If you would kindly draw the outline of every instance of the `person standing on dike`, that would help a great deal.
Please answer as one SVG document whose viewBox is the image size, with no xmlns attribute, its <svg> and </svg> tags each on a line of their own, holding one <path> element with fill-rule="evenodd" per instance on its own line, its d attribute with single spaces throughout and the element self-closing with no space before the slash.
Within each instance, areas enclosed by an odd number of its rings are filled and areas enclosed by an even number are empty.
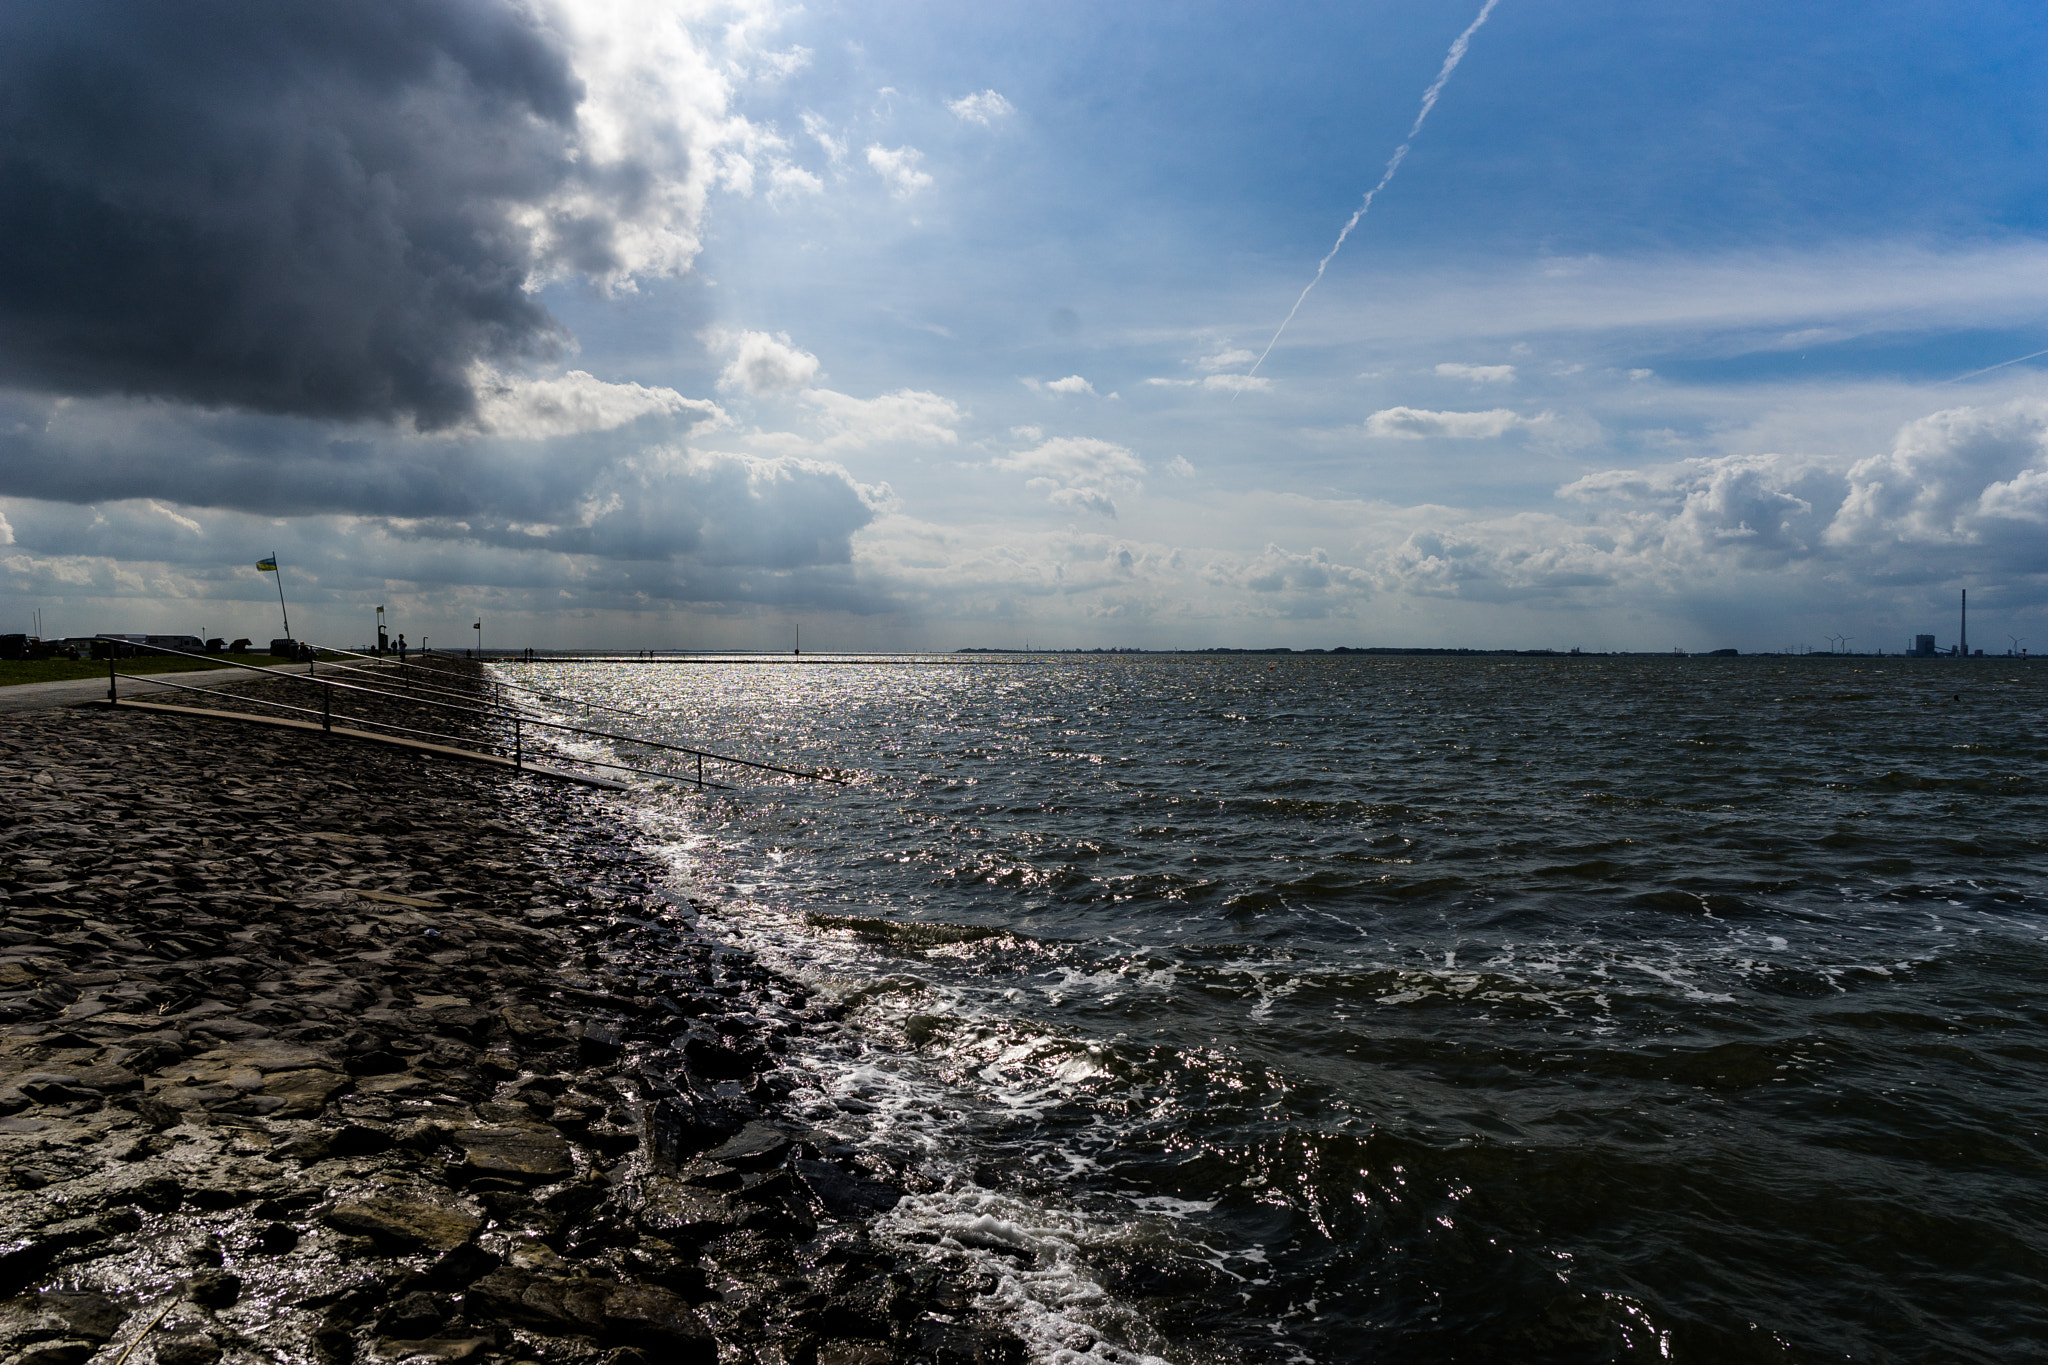
<svg viewBox="0 0 2048 1365">
<path fill-rule="evenodd" d="M 406 663 L 407 651 L 407 645 L 405 636 L 402 633 L 397 636 L 397 651 L 401 664 Z"/>
</svg>

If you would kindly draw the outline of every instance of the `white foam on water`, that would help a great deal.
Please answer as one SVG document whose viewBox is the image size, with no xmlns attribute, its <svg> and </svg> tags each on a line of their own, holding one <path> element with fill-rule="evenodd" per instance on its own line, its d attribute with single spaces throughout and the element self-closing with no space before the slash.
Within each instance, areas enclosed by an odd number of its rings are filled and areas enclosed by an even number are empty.
<svg viewBox="0 0 2048 1365">
<path fill-rule="evenodd" d="M 1154 1336 L 1139 1314 L 1110 1297 L 1088 1269 L 1091 1249 L 1110 1249 L 1126 1232 L 1072 1211 L 1055 1209 L 969 1184 L 933 1194 L 908 1196 L 875 1223 L 875 1233 L 915 1249 L 936 1233 L 938 1249 L 968 1256 L 995 1279 L 995 1287 L 980 1300 L 980 1306 L 1000 1312 L 1025 1341 L 1033 1359 L 1051 1365 L 1166 1365 L 1166 1359 L 1141 1346 L 1120 1344 L 1105 1337 L 1104 1328 L 1116 1329 L 1125 1342 Z"/>
<path fill-rule="evenodd" d="M 1061 1204 L 1044 1193 L 986 1190 L 974 1178 L 1001 1143 L 1001 1160 L 1029 1171 L 1035 1184 L 1057 1187 L 1086 1181 L 1104 1168 L 1085 1147 L 1111 1148 L 1117 1136 L 1102 1118 L 1032 1151 L 1031 1131 L 1084 1084 L 1110 1078 L 1099 1047 L 1019 1019 L 995 983 L 978 990 L 916 969 L 925 956 L 883 951 L 847 931 L 820 930 L 781 900 L 775 881 L 723 881 L 732 894 L 713 904 L 705 896 L 734 848 L 695 829 L 685 804 L 666 792 L 644 789 L 623 804 L 649 853 L 661 859 L 705 913 L 701 928 L 753 953 L 766 965 L 851 1008 L 850 1028 L 784 1059 L 799 1084 L 789 1103 L 807 1122 L 851 1144 L 913 1162 L 938 1191 L 908 1195 L 871 1232 L 907 1255 L 964 1255 L 992 1277 L 996 1287 L 980 1306 L 1000 1314 L 1040 1365 L 1168 1365 L 1142 1313 L 1105 1292 L 1090 1266 L 1120 1250 L 1180 1251 L 1185 1243 L 1170 1230 L 1183 1217 L 1215 1207 L 1191 1201 L 1134 1200 L 1129 1213 Z M 1101 998 L 1132 989 L 1167 990 L 1173 975 L 1154 966 L 1139 970 L 1066 968 L 1052 990 Z M 911 1038 L 935 1030 L 945 1037 L 929 1056 Z M 945 958 L 972 945 L 955 945 L 927 954 Z"/>
</svg>

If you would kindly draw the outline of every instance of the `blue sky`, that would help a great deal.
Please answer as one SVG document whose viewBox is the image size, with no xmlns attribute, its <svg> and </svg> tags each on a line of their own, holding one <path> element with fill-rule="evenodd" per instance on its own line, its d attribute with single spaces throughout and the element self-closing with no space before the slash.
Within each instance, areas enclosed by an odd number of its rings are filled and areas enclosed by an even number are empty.
<svg viewBox="0 0 2048 1365">
<path fill-rule="evenodd" d="M 797 620 L 815 648 L 1427 644 L 1625 648 L 1900 646 L 1917 630 L 1952 638 L 1956 590 L 1971 587 L 1978 645 L 2048 635 L 2048 356 L 1962 376 L 2048 347 L 2048 27 L 2022 5 L 1538 4 L 1500 0 L 1399 168 L 1254 377 L 1257 356 L 1400 141 L 1474 5 L 569 5 L 529 12 L 472 0 L 397 0 L 346 44 L 221 0 L 224 30 L 265 64 L 268 94 L 121 38 L 125 5 L 107 0 L 65 28 L 9 20 L 18 86 L 45 93 L 0 112 L 0 142 L 108 213 L 178 223 L 217 298 L 155 349 L 108 342 L 107 266 L 81 259 L 63 287 L 0 279 L 0 587 L 11 610 L 72 629 L 270 631 L 253 559 L 276 548 L 320 638 L 363 638 L 373 605 L 451 644 L 481 612 L 496 643 L 777 646 Z M 150 93 L 200 173 L 104 152 L 65 75 L 97 61 Z M 134 285 L 130 333 L 194 304 L 176 263 Z M 54 249 L 0 212 L 0 244 L 24 260 Z"/>
</svg>

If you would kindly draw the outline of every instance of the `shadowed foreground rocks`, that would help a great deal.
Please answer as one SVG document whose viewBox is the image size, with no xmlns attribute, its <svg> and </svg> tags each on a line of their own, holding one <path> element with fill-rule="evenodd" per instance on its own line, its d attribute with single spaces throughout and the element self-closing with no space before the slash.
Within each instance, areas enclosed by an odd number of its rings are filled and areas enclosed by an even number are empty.
<svg viewBox="0 0 2048 1365">
<path fill-rule="evenodd" d="M 1023 1359 L 1021 1342 L 977 1313 L 975 1273 L 963 1263 L 907 1261 L 869 1240 L 863 1224 L 895 1203 L 906 1176 L 783 1116 L 779 1057 L 839 1027 L 835 1013 L 742 953 L 696 935 L 693 912 L 619 836 L 602 795 L 343 741 L 133 712 L 81 709 L 0 717 L 0 1365 L 211 1365 L 216 1361 L 496 1360 L 1001 1365 Z"/>
</svg>

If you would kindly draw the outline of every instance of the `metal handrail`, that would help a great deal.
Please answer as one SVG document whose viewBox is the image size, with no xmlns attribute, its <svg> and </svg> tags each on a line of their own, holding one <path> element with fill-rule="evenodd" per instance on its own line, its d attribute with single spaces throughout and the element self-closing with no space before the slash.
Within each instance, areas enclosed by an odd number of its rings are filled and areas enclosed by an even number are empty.
<svg viewBox="0 0 2048 1365">
<path fill-rule="evenodd" d="M 634 713 L 626 709 L 581 699 L 568 697 L 539 688 L 494 677 L 490 680 L 497 688 L 530 694 L 553 702 L 637 718 Z M 359 659 L 371 659 L 379 657 L 332 646 L 323 647 L 328 652 Z M 449 689 L 435 688 L 434 690 L 453 695 Z M 412 666 L 402 661 L 399 666 L 402 670 Z M 345 670 L 349 665 L 341 665 Z M 368 671 L 358 669 L 348 671 Z"/>
<path fill-rule="evenodd" d="M 850 785 L 848 780 L 820 772 L 798 770 L 732 757 L 644 738 L 541 720 L 524 715 L 516 709 L 498 701 L 478 710 L 495 709 L 496 713 L 511 719 L 515 726 L 523 722 L 576 734 L 663 749 L 695 756 L 701 773 L 702 760 L 706 758 L 809 779 Z M 543 690 L 493 679 L 494 683 L 514 690 L 527 692 L 569 705 L 596 705 L 550 693 Z M 661 776 L 661 772 L 588 759 L 578 760 L 596 766 L 616 767 L 624 771 Z M 343 649 L 328 650 L 356 658 L 374 657 Z M 619 709 L 597 705 L 598 709 L 615 711 L 621 714 L 633 714 Z M 344 670 L 361 673 L 369 670 L 340 665 Z M 461 695 L 450 689 L 436 688 L 445 695 Z M 703 782 L 701 776 L 695 780 L 699 786 L 716 785 Z M 391 693 L 378 693 L 387 696 L 398 697 Z M 405 700 L 417 700 L 408 695 Z"/>
<path fill-rule="evenodd" d="M 652 770 L 603 760 L 574 759 L 589 766 L 612 769 L 671 781 L 692 783 L 699 788 L 728 791 L 736 789 L 727 785 L 704 779 L 700 772 L 694 777 L 663 770 Z M 342 717 L 357 724 L 427 739 L 458 740 L 462 737 L 420 730 L 390 722 L 361 717 Z M 239 699 L 255 704 L 304 715 L 321 717 L 324 729 L 332 731 L 332 716 L 329 710 L 316 712 L 306 708 L 262 698 L 244 696 Z M 174 682 L 151 675 L 127 675 L 132 680 L 204 695 L 211 690 Z M 515 762 L 515 766 L 524 767 L 523 763 Z"/>
<path fill-rule="evenodd" d="M 471 697 L 460 689 L 439 686 L 429 683 L 415 683 L 410 675 L 402 672 L 400 676 L 408 690 L 406 696 L 411 699 L 416 695 L 411 689 L 417 686 L 428 692 L 451 697 Z M 372 669 L 343 663 L 329 665 L 330 670 L 382 678 L 384 674 Z M 348 651 L 330 650 L 326 652 L 347 654 L 351 657 L 369 657 L 354 654 Z M 481 704 L 487 707 L 502 707 L 502 703 L 492 702 Z M 411 665 L 400 665 L 401 670 Z M 510 708 L 503 708 L 509 713 Z"/>
<path fill-rule="evenodd" d="M 431 739 L 463 740 L 465 737 L 421 730 L 367 717 L 343 716 L 344 720 L 360 725 Z M 324 728 L 331 730 L 333 717 L 330 707 L 318 711 L 264 698 L 243 696 L 239 699 L 261 706 L 321 718 Z M 128 675 L 131 681 L 138 681 L 195 693 L 210 694 L 212 690 L 174 682 L 151 675 Z M 492 740 L 467 740 L 473 744 L 492 745 Z M 496 747 L 510 749 L 509 745 L 498 743 Z"/>
<path fill-rule="evenodd" d="M 812 780 L 850 786 L 848 779 L 824 773 L 793 769 L 665 742 L 531 718 L 503 708 L 515 726 L 514 747 L 519 746 L 520 726 L 528 724 L 562 732 L 632 744 L 691 755 L 699 760 L 699 768 L 705 759 Z M 332 691 L 336 688 L 437 709 L 473 714 L 494 715 L 492 709 L 474 705 L 465 706 L 395 693 L 348 682 L 336 682 L 311 675 L 296 674 L 265 666 L 252 665 L 174 649 L 166 646 L 150 646 L 155 652 L 207 662 L 225 663 L 232 667 L 268 676 L 311 683 L 326 688 L 327 715 L 331 714 Z M 109 703 L 118 704 L 115 683 L 117 675 L 114 659 L 109 658 Z M 128 675 L 145 679 L 150 675 Z M 201 691 L 206 689 L 185 688 L 185 690 Z M 182 688 L 180 684 L 161 684 Z M 437 736 L 443 738 L 459 738 L 452 736 Z M 284 704 L 263 702 L 275 706 Z"/>
</svg>

